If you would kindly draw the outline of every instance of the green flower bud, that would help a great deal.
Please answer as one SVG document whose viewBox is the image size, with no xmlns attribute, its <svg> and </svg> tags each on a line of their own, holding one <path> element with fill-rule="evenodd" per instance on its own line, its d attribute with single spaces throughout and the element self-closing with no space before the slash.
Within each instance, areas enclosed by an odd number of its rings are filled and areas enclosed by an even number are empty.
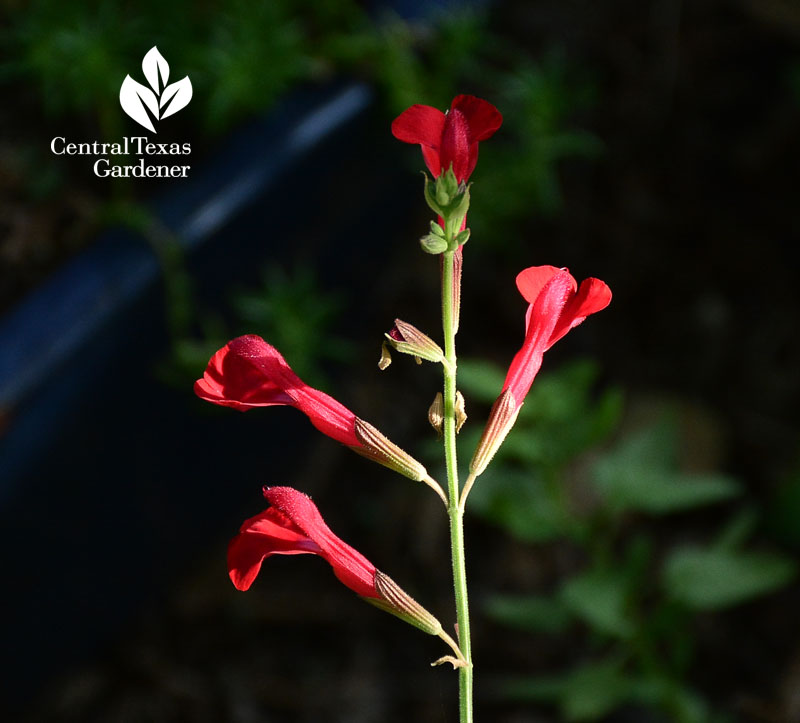
<svg viewBox="0 0 800 723">
<path fill-rule="evenodd" d="M 424 235 L 420 240 L 420 245 L 423 251 L 429 254 L 436 255 L 443 253 L 448 250 L 448 243 L 444 237 L 432 234 Z"/>
</svg>

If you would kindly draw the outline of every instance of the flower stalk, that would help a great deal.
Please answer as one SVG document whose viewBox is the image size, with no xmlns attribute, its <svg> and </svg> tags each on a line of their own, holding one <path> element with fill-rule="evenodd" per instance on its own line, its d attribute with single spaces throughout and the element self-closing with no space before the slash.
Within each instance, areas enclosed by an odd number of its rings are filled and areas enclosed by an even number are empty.
<svg viewBox="0 0 800 723">
<path fill-rule="evenodd" d="M 444 384 L 428 410 L 428 420 L 443 441 L 447 483 L 445 488 L 432 478 L 421 463 L 333 397 L 302 382 L 277 349 L 252 333 L 232 340 L 212 356 L 202 377 L 195 382 L 195 394 L 207 401 L 244 412 L 257 407 L 290 406 L 302 412 L 319 431 L 363 456 L 432 489 L 444 503 L 449 519 L 453 583 L 457 622 L 455 639 L 445 631 L 440 621 L 365 557 L 333 533 L 310 497 L 290 487 L 264 487 L 264 495 L 270 507 L 244 522 L 228 547 L 228 573 L 236 589 L 248 590 L 260 572 L 263 561 L 274 555 L 314 554 L 328 563 L 336 577 L 366 602 L 445 642 L 454 654 L 441 657 L 431 665 L 452 664 L 459 674 L 459 723 L 473 723 L 473 669 L 463 520 L 467 498 L 476 480 L 487 467 L 512 428 L 541 365 L 543 354 L 560 338 L 611 301 L 611 292 L 605 283 L 592 277 L 578 285 L 567 269 L 550 266 L 527 267 L 517 277 L 517 288 L 528 303 L 524 342 L 515 356 L 469 465 L 469 474 L 462 488 L 459 481 L 456 438 L 467 417 L 464 397 L 457 389 L 457 360 L 455 340 L 459 324 L 463 246 L 471 235 L 466 223 L 470 200 L 469 178 L 477 163 L 479 142 L 488 139 L 499 128 L 503 118 L 492 104 L 472 96 L 457 95 L 446 114 L 429 106 L 413 105 L 393 121 L 392 131 L 399 140 L 420 145 L 433 180 L 425 179 L 424 198 L 437 218 L 421 241 L 424 252 L 439 256 L 441 283 L 441 308 L 444 348 L 411 324 L 397 319 L 383 342 L 379 368 L 386 369 L 391 362 L 390 349 L 441 365 Z"/>
<path fill-rule="evenodd" d="M 473 667 L 472 662 L 463 519 L 464 509 L 459 503 L 460 494 L 457 464 L 456 438 L 457 428 L 456 403 L 456 377 L 457 361 L 455 343 L 457 311 L 454 306 L 455 251 L 446 251 L 442 257 L 442 313 L 445 357 L 447 364 L 443 365 L 444 385 L 444 407 L 443 432 L 448 492 L 452 564 L 458 629 L 458 644 L 464 663 L 458 667 L 459 681 L 459 723 L 469 723 L 473 721 L 472 705 L 473 691 Z"/>
</svg>

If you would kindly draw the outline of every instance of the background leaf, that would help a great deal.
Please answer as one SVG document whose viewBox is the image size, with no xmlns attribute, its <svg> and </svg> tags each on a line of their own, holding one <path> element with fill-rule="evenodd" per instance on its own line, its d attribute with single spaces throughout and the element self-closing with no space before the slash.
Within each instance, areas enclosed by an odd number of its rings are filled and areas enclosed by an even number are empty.
<svg viewBox="0 0 800 723">
<path fill-rule="evenodd" d="M 633 633 L 634 627 L 629 614 L 627 581 L 621 573 L 605 570 L 590 570 L 567 581 L 561 589 L 560 598 L 571 612 L 595 630 L 599 632 L 618 637 L 628 637 Z"/>
<path fill-rule="evenodd" d="M 536 595 L 524 596 L 497 595 L 490 598 L 484 605 L 484 610 L 488 616 L 504 625 L 522 630 L 552 634 L 564 632 L 570 624 L 571 616 L 559 598 Z"/>
<path fill-rule="evenodd" d="M 740 486 L 734 479 L 721 474 L 684 473 L 676 470 L 676 428 L 673 422 L 666 421 L 624 439 L 595 463 L 592 476 L 594 484 L 608 505 L 617 513 L 631 510 L 660 514 L 664 514 L 723 501 L 739 494 Z"/>
<path fill-rule="evenodd" d="M 490 467 L 477 481 L 469 498 L 469 504 L 473 510 L 482 516 L 500 525 L 517 538 L 529 542 L 542 542 L 575 535 L 581 521 L 569 514 L 545 487 L 543 480 L 533 473 L 506 468 Z"/>
<path fill-rule="evenodd" d="M 476 401 L 492 404 L 500 394 L 505 380 L 505 371 L 495 364 L 484 360 L 466 359 L 458 359 L 458 382 L 462 393 L 471 397 Z"/>
<path fill-rule="evenodd" d="M 690 607 L 701 610 L 713 610 L 725 608 L 773 591 L 788 583 L 795 576 L 796 566 L 793 561 L 781 555 L 761 552 L 738 552 L 724 549 L 685 547 L 672 552 L 665 565 L 663 577 L 664 586 L 672 597 Z"/>
<path fill-rule="evenodd" d="M 574 669 L 567 678 L 560 703 L 564 718 L 569 721 L 594 721 L 609 713 L 630 697 L 634 682 L 621 671 L 619 665 L 613 661 L 587 665 Z"/>
</svg>

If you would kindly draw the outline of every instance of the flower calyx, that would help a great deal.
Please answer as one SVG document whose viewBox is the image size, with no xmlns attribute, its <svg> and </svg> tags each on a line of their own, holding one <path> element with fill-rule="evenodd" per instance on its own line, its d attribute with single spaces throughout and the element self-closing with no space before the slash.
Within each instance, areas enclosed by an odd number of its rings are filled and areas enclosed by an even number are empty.
<svg viewBox="0 0 800 723">
<path fill-rule="evenodd" d="M 428 421 L 440 438 L 443 432 L 444 410 L 443 392 L 437 392 L 435 397 L 428 410 Z"/>
<path fill-rule="evenodd" d="M 456 433 L 458 434 L 466 421 L 468 417 L 465 410 L 465 400 L 463 394 L 457 390 L 455 398 L 455 407 L 454 407 L 456 426 Z"/>
<path fill-rule="evenodd" d="M 443 350 L 432 339 L 412 325 L 399 319 L 395 319 L 393 328 L 385 335 L 388 342 L 396 351 L 435 363 L 445 363 L 445 356 Z"/>
<path fill-rule="evenodd" d="M 462 658 L 459 658 L 455 656 L 447 655 L 439 658 L 430 664 L 433 667 L 448 663 L 452 665 L 454 669 L 471 667 L 471 664 Z"/>
<path fill-rule="evenodd" d="M 355 419 L 355 435 L 361 445 L 350 447 L 359 454 L 383 465 L 415 481 L 424 481 L 429 477 L 426 468 L 418 461 L 387 438 L 373 426 L 359 418 Z"/>
<path fill-rule="evenodd" d="M 510 390 L 506 390 L 497 399 L 493 405 L 486 426 L 470 463 L 469 470 L 471 475 L 476 477 L 484 471 L 492 459 L 516 421 L 521 405 L 517 406 L 514 396 Z"/>
<path fill-rule="evenodd" d="M 363 599 L 378 608 L 392 614 L 428 634 L 439 636 L 443 630 L 442 626 L 438 619 L 429 612 L 398 585 L 391 578 L 380 571 L 376 570 L 374 581 L 376 591 L 380 597 L 367 597 Z"/>
</svg>

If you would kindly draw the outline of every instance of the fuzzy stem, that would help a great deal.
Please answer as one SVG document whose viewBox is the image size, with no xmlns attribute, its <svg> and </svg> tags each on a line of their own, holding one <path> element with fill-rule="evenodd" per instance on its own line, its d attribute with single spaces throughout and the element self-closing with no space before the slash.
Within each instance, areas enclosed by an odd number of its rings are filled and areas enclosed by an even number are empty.
<svg viewBox="0 0 800 723">
<path fill-rule="evenodd" d="M 459 484 L 457 466 L 455 401 L 456 395 L 456 360 L 455 341 L 457 314 L 454 286 L 454 250 L 443 253 L 442 278 L 442 313 L 446 364 L 443 365 L 444 381 L 444 415 L 443 424 L 444 444 L 447 473 L 452 563 L 457 617 L 459 646 L 465 662 L 464 666 L 459 668 L 459 723 L 472 723 L 473 672 L 471 650 L 463 523 L 463 509 L 459 504 Z"/>
</svg>

